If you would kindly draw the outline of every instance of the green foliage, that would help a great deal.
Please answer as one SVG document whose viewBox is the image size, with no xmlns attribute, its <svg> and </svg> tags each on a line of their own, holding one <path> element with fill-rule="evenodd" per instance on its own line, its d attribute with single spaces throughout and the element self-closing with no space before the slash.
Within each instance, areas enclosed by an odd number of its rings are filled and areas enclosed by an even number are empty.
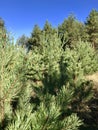
<svg viewBox="0 0 98 130">
<path fill-rule="evenodd" d="M 89 40 L 92 44 L 94 48 L 98 49 L 98 11 L 96 10 L 92 10 L 87 18 L 85 25 L 86 25 L 87 32 L 89 36 Z"/>
<path fill-rule="evenodd" d="M 36 47 L 40 48 L 41 47 L 42 37 L 43 37 L 47 40 L 48 39 L 53 35 L 57 34 L 57 30 L 52 27 L 51 24 L 50 25 L 48 21 L 46 21 L 46 22 L 43 29 L 41 30 L 38 25 L 35 25 L 33 30 L 31 34 L 31 36 L 28 40 L 28 45 L 27 43 L 28 50 L 32 50 Z"/>
<path fill-rule="evenodd" d="M 6 53 L 2 53 L 4 60 L 2 60 L 2 62 L 1 67 L 3 71 L 1 74 L 2 75 L 1 80 L 3 85 L 1 88 L 2 95 L 0 104 L 2 105 L 2 100 L 4 104 L 1 115 L 5 116 L 1 119 L 1 124 L 3 129 L 5 126 L 5 130 L 18 129 L 30 130 L 31 129 L 37 130 L 42 129 L 50 129 L 48 130 L 57 129 L 70 129 L 78 129 L 78 128 L 82 123 L 75 114 L 70 113 L 68 114 L 67 112 L 70 106 L 73 96 L 73 91 L 68 89 L 70 88 L 63 87 L 59 85 L 60 87 L 56 93 L 51 93 L 53 91 L 55 92 L 55 85 L 58 87 L 56 82 L 59 82 L 59 65 L 60 58 L 62 54 L 62 49 L 60 40 L 55 36 L 54 36 L 50 38 L 49 44 L 47 44 L 47 40 L 42 41 L 43 47 L 41 51 L 37 49 L 36 47 L 32 53 L 30 52 L 26 57 L 25 54 L 18 48 L 17 50 L 14 46 L 10 45 L 6 46 L 4 52 Z M 38 98 L 38 101 L 34 102 L 34 97 L 29 98 L 31 97 L 30 92 L 31 91 L 30 87 L 32 87 L 33 91 L 36 90 L 35 93 L 35 98 Z M 33 84 L 36 78 L 36 80 L 41 80 L 42 82 L 42 86 L 38 86 Z M 9 119 L 8 124 L 4 125 L 2 122 L 3 118 L 7 119 L 5 115 L 7 115 Z M 58 75 L 56 79 L 55 75 L 55 73 Z M 5 95 L 7 100 L 4 99 Z M 15 108 L 14 104 L 17 103 Z M 31 101 L 29 99 L 33 98 Z M 7 57 L 9 54 L 9 58 Z M 33 82 L 33 78 L 35 78 L 34 80 Z M 67 113 L 63 115 L 63 113 Z M 48 51 L 51 50 L 50 52 Z M 44 69 L 44 74 L 43 72 Z M 10 114 L 8 113 L 11 112 Z"/>
<path fill-rule="evenodd" d="M 29 67 L 30 66 L 29 70 L 31 70 L 30 73 L 29 75 L 28 73 L 28 77 L 31 73 L 34 74 L 33 78 L 34 80 L 34 76 L 36 80 L 44 80 L 42 81 L 48 85 L 51 83 L 56 82 L 54 81 L 50 81 L 51 79 L 55 80 L 56 76 L 56 74 L 58 79 L 59 71 L 59 64 L 60 58 L 62 54 L 61 42 L 59 38 L 55 35 L 50 37 L 50 40 L 49 38 L 45 39 L 47 38 L 43 35 L 42 39 L 41 40 L 41 47 L 42 45 L 41 49 L 36 48 L 31 52 L 28 54 L 30 58 L 33 62 L 28 62 L 30 63 Z M 55 78 L 50 77 L 52 76 Z M 49 84 L 48 83 L 49 81 Z"/>
<path fill-rule="evenodd" d="M 63 56 L 61 64 L 63 81 L 65 81 L 65 84 L 69 83 L 70 89 L 74 88 L 73 89 L 74 93 L 73 100 L 71 106 L 71 110 L 74 112 L 78 113 L 79 116 L 82 120 L 85 116 L 86 123 L 88 119 L 89 121 L 89 114 L 87 114 L 91 111 L 89 105 L 89 101 L 92 100 L 93 96 L 94 92 L 93 94 L 92 85 L 93 85 L 92 82 L 88 81 L 86 81 L 84 76 L 95 71 L 97 71 L 98 65 L 98 56 L 92 47 L 89 43 L 85 43 L 80 41 L 74 48 L 75 49 L 66 48 L 65 53 L 64 51 Z"/>
<path fill-rule="evenodd" d="M 15 116 L 12 120 L 11 125 L 10 123 L 6 129 L 7 130 L 14 130 L 12 129 L 17 130 L 24 130 L 22 129 L 27 130 L 31 130 L 30 126 L 31 122 L 32 115 L 31 112 L 31 108 L 30 110 L 27 106 L 23 106 L 26 107 L 27 110 L 24 110 L 24 109 L 20 111 L 21 110 L 19 110 L 15 112 Z"/>
<path fill-rule="evenodd" d="M 49 36 L 54 35 L 56 33 L 56 29 L 53 28 L 51 24 L 47 21 L 46 21 L 44 26 L 43 30 L 42 30 L 46 37 L 48 35 Z"/>
<path fill-rule="evenodd" d="M 85 120 L 88 119 L 87 116 L 88 112 L 90 111 L 89 104 L 93 96 L 92 85 L 93 85 L 90 81 L 86 81 L 85 78 L 86 75 L 98 71 L 98 55 L 90 43 L 86 42 L 85 28 L 84 25 L 79 22 L 71 15 L 58 29 L 58 34 L 47 21 L 42 31 L 38 26 L 35 26 L 31 36 L 28 41 L 28 53 L 25 52 L 23 48 L 17 45 L 15 46 L 6 38 L 2 37 L 0 40 L 0 101 L 0 129 L 3 130 L 78 130 Z M 24 35 L 23 37 L 21 44 L 26 44 Z M 62 45 L 66 44 L 65 47 Z"/>
<path fill-rule="evenodd" d="M 32 46 L 40 46 L 40 38 L 42 34 L 42 32 L 38 25 L 35 25 L 33 30 L 31 34 L 31 37 L 28 41 L 28 46 L 32 48 L 34 47 Z"/>
<path fill-rule="evenodd" d="M 31 109 L 32 110 L 30 106 L 25 105 L 23 106 L 27 109 L 21 109 L 21 110 L 16 112 L 16 114 L 15 119 L 13 119 L 11 124 L 7 127 L 7 130 L 14 130 L 12 129 L 19 130 L 17 129 L 22 130 L 22 129 L 27 130 L 33 130 L 31 129 L 38 130 L 60 130 L 58 129 L 63 130 L 67 130 L 65 129 L 72 130 L 78 130 L 78 128 L 82 123 L 79 119 L 76 114 L 72 114 L 71 116 L 65 116 L 67 117 L 62 120 L 60 118 L 61 112 L 60 103 L 59 105 L 60 101 L 59 103 L 60 94 L 61 96 L 63 91 L 63 96 L 64 95 L 68 96 L 67 95 L 66 93 L 65 95 L 63 89 L 57 96 L 53 96 L 49 94 L 43 95 L 44 97 L 37 109 L 35 112 L 34 109 L 32 113 Z M 66 102 L 69 102 L 69 99 L 67 99 Z M 68 91 L 70 90 L 67 91 L 67 88 L 66 91 L 69 93 Z"/>
<path fill-rule="evenodd" d="M 24 52 L 21 51 L 23 50 L 17 49 L 16 48 L 16 47 L 12 45 L 6 43 L 6 45 L 5 47 L 1 40 L 0 44 L 1 42 L 0 49 L 0 116 L 1 114 L 0 119 L 1 125 L 4 125 L 3 122 L 12 115 L 12 109 L 11 105 L 12 101 L 16 98 L 23 87 L 23 86 L 25 82 L 25 78 L 24 75 L 25 71 L 25 67 L 23 63 L 24 61 Z M 18 54 L 17 52 L 18 50 Z M 24 83 L 23 82 L 24 80 Z M 6 117 L 8 118 L 5 118 Z"/>
<path fill-rule="evenodd" d="M 65 65 L 66 63 L 68 67 L 69 66 L 67 70 L 69 74 L 70 73 L 76 73 L 75 75 L 79 76 L 77 75 L 81 74 L 80 75 L 82 74 L 82 76 L 88 74 L 92 73 L 97 71 L 98 61 L 97 53 L 95 52 L 90 43 L 84 42 L 79 41 L 76 46 L 75 46 L 73 50 L 69 49 L 71 48 L 66 48 L 66 49 L 64 53 Z M 81 73 L 79 72 L 82 71 Z"/>
<path fill-rule="evenodd" d="M 87 111 L 88 103 L 91 99 L 93 95 L 92 88 L 92 84 L 84 79 L 84 76 L 89 73 L 91 73 L 95 71 L 97 71 L 97 66 L 98 64 L 96 59 L 97 59 L 96 53 L 90 44 L 79 41 L 76 46 L 72 49 L 68 48 L 64 51 L 62 48 L 61 42 L 57 35 L 54 35 L 49 38 L 50 39 L 42 37 L 42 46 L 41 51 L 37 48 L 31 52 L 30 51 L 29 56 L 32 61 L 32 62 L 29 61 L 30 66 L 29 71 L 30 69 L 30 73 L 27 75 L 30 80 L 31 77 L 31 82 L 33 85 L 33 90 L 37 98 L 36 103 L 36 107 L 37 105 L 45 100 L 44 105 L 46 101 L 44 95 L 48 93 L 54 95 L 59 95 L 57 99 L 58 103 L 61 108 L 61 110 L 62 114 L 60 116 L 64 118 L 65 116 L 66 118 L 66 114 L 74 112 L 79 113 L 84 110 L 85 111 Z M 66 87 L 65 87 L 62 92 L 62 86 L 65 85 Z M 69 90 L 74 94 L 69 93 L 68 91 Z M 68 86 L 68 90 L 66 90 L 66 89 Z M 48 108 L 49 108 L 48 104 L 50 103 L 47 104 Z"/>
<path fill-rule="evenodd" d="M 6 44 L 6 34 L 7 32 L 5 28 L 5 24 L 2 18 L 0 18 L 0 43 L 1 41 L 3 45 Z"/>
<path fill-rule="evenodd" d="M 58 28 L 59 37 L 60 37 L 62 42 L 64 45 L 63 45 L 65 49 L 65 46 L 67 46 L 71 47 L 71 48 L 75 46 L 76 42 L 80 40 L 81 38 L 82 41 L 86 41 L 87 37 L 86 36 L 85 29 L 84 25 L 80 22 L 76 20 L 76 18 L 72 15 L 71 15 L 66 19 L 64 21 Z"/>
<path fill-rule="evenodd" d="M 21 37 L 17 39 L 16 44 L 23 47 L 27 47 L 28 43 L 28 37 L 27 37 L 24 35 L 21 36 Z"/>
</svg>

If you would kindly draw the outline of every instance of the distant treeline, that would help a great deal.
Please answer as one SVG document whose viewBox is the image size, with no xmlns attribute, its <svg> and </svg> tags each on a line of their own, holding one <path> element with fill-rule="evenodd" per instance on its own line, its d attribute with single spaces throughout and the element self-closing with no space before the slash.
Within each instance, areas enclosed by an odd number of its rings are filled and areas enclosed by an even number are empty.
<svg viewBox="0 0 98 130">
<path fill-rule="evenodd" d="M 63 21 L 63 23 L 56 28 L 53 28 L 51 24 L 47 21 L 46 22 L 43 28 L 44 29 L 39 29 L 41 28 L 37 25 L 35 25 L 32 32 L 30 37 L 28 37 L 24 35 L 20 36 L 21 37 L 17 39 L 17 44 L 25 47 L 29 49 L 29 50 L 33 48 L 35 46 L 40 46 L 41 39 L 42 35 L 46 35 L 46 37 L 51 37 L 51 35 L 56 35 L 61 39 L 63 48 L 67 47 L 65 46 L 70 46 L 68 47 L 72 48 L 76 45 L 77 41 L 81 41 L 79 40 L 86 42 L 84 41 L 90 42 L 95 49 L 98 49 L 98 11 L 96 10 L 92 10 L 86 19 L 87 20 L 83 23 L 77 20 L 74 16 L 75 15 L 71 15 Z"/>
</svg>

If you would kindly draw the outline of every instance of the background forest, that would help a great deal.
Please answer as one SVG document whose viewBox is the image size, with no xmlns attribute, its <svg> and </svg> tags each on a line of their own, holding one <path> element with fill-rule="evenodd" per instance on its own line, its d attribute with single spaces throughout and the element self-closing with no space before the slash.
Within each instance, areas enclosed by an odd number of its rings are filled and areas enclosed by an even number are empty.
<svg viewBox="0 0 98 130">
<path fill-rule="evenodd" d="M 53 28 L 51 24 L 47 20 L 42 30 L 38 25 L 35 25 L 32 32 L 30 37 L 23 35 L 17 40 L 16 44 L 14 44 L 5 27 L 4 21 L 0 18 L 0 130 L 98 130 L 98 79 L 97 81 L 98 73 L 98 10 L 92 10 L 86 19 L 85 23 L 82 23 L 76 19 L 73 15 L 71 15 L 63 21 L 63 23 L 56 28 Z"/>
</svg>

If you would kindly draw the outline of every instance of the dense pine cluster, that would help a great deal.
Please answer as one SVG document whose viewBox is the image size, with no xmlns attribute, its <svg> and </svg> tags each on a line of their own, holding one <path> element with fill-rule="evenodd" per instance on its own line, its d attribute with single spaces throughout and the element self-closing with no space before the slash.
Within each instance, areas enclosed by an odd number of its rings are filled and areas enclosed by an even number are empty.
<svg viewBox="0 0 98 130">
<path fill-rule="evenodd" d="M 35 25 L 30 37 L 23 35 L 18 39 L 16 44 L 13 44 L 6 30 L 4 25 L 4 21 L 0 18 L 0 130 L 77 130 L 98 129 L 98 103 L 97 105 L 98 97 L 97 98 L 98 92 L 94 87 L 94 82 L 87 79 L 86 78 L 87 75 L 92 74 L 98 71 L 98 11 L 92 10 L 87 18 L 85 23 L 80 22 L 72 15 L 65 19 L 63 23 L 56 28 L 53 28 L 51 24 L 47 20 L 43 29 L 40 29 L 38 25 Z M 98 85 L 95 86 L 98 87 Z"/>
</svg>

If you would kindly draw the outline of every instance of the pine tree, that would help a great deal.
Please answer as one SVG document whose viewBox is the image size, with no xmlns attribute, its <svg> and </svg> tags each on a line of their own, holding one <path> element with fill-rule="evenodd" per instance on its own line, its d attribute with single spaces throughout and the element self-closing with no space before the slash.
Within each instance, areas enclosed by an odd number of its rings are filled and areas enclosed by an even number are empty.
<svg viewBox="0 0 98 130">
<path fill-rule="evenodd" d="M 6 34 L 7 32 L 5 28 L 5 24 L 3 19 L 1 17 L 0 20 L 0 40 L 2 43 L 2 45 L 3 43 L 5 47 L 6 41 Z"/>
<path fill-rule="evenodd" d="M 96 54 L 94 54 L 94 50 L 93 49 L 89 44 L 90 43 L 84 43 L 80 41 L 74 49 L 72 51 L 69 47 L 64 51 L 62 48 L 60 39 L 56 36 L 54 36 L 49 38 L 48 41 L 43 36 L 42 41 L 43 49 L 40 51 L 35 49 L 35 52 L 33 51 L 29 57 L 33 57 L 32 58 L 32 61 L 37 61 L 32 63 L 31 66 L 32 69 L 28 68 L 31 70 L 28 74 L 28 78 L 30 79 L 31 77 L 31 83 L 33 80 L 32 87 L 34 92 L 34 96 L 32 100 L 36 105 L 35 104 L 35 109 L 37 109 L 39 105 L 38 104 L 42 103 L 47 104 L 46 106 L 51 110 L 50 106 L 48 106 L 51 101 L 51 98 L 47 98 L 51 95 L 56 98 L 57 98 L 57 103 L 55 104 L 60 104 L 57 106 L 60 106 L 61 110 L 60 119 L 66 119 L 69 114 L 70 116 L 73 112 L 78 113 L 78 114 L 83 120 L 83 117 L 81 117 L 81 111 L 87 112 L 89 110 L 88 106 L 88 102 L 89 102 L 93 95 L 92 89 L 92 85 L 89 81 L 85 81 L 84 76 L 86 74 L 89 72 L 97 71 L 94 69 L 98 67 L 95 65 L 98 65 L 96 59 Z M 47 123 L 48 121 L 46 119 L 46 126 L 44 127 L 47 127 Z M 65 87 L 64 88 L 61 86 L 65 85 Z M 68 98 L 71 96 L 72 94 L 72 98 Z M 68 99 L 70 101 L 65 101 Z M 34 76 L 32 78 L 31 74 L 32 75 Z M 43 105 L 44 109 L 46 108 Z M 58 110 L 55 107 L 56 111 Z M 71 93 L 67 92 L 70 91 Z M 38 130 L 40 127 L 39 125 Z M 86 50 L 84 49 L 87 48 Z M 35 63 L 35 67 L 34 64 L 34 63 Z M 62 90 L 62 95 L 61 93 Z M 48 96 L 46 95 L 49 94 Z M 55 128 L 54 126 L 53 129 Z"/>
<path fill-rule="evenodd" d="M 28 40 L 28 45 L 27 43 L 28 49 L 29 50 L 34 49 L 32 48 L 36 46 L 39 47 L 40 45 L 40 38 L 42 34 L 42 32 L 38 25 L 35 25 L 33 30 L 31 34 L 31 36 Z"/>
<path fill-rule="evenodd" d="M 56 37 L 51 38 L 49 44 L 46 45 L 47 41 L 44 41 L 46 40 L 42 38 L 43 42 L 42 41 L 43 46 L 42 51 L 40 51 L 36 48 L 32 51 L 25 55 L 25 52 L 23 52 L 22 48 L 20 48 L 11 44 L 7 43 L 5 47 L 1 46 L 0 47 L 0 69 L 1 67 L 0 76 L 0 110 L 0 129 L 5 130 L 12 130 L 10 129 L 20 130 L 24 129 L 25 130 L 33 130 L 31 129 L 38 130 L 44 129 L 51 130 L 58 129 L 78 130 L 79 126 L 83 123 L 81 121 L 77 116 L 77 114 L 71 113 L 72 114 L 67 114 L 67 110 L 72 99 L 73 92 L 65 87 L 66 86 L 61 87 L 56 95 L 52 94 L 52 89 L 49 89 L 50 85 L 55 88 L 54 84 L 55 86 L 56 84 L 52 81 L 57 81 L 56 77 L 55 77 L 54 73 L 57 73 L 59 68 L 59 59 L 62 53 L 61 54 L 60 44 L 60 40 Z M 42 81 L 42 84 L 39 88 L 38 84 L 32 84 L 33 81 L 34 83 L 37 79 Z M 63 117 L 63 107 L 65 108 L 66 112 L 66 116 Z M 34 91 L 35 92 L 35 96 L 30 93 Z M 50 55 L 49 53 L 49 48 L 51 51 Z M 55 42 L 59 43 L 56 46 Z M 55 50 L 52 50 L 54 46 Z M 62 105 L 65 104 L 65 107 Z M 45 79 L 46 77 L 46 81 L 45 83 Z M 47 77 L 44 76 L 47 75 Z M 57 54 L 58 51 L 58 56 Z"/>
<path fill-rule="evenodd" d="M 87 18 L 85 25 L 86 25 L 87 32 L 89 36 L 89 41 L 92 43 L 93 47 L 97 49 L 98 47 L 98 11 L 96 10 L 92 10 Z"/>
<path fill-rule="evenodd" d="M 16 44 L 25 48 L 27 48 L 28 42 L 28 37 L 23 34 L 22 36 L 17 39 Z"/>
<path fill-rule="evenodd" d="M 17 129 L 23 130 L 21 129 L 28 130 L 56 130 L 61 130 L 65 129 L 70 130 L 78 130 L 79 126 L 83 124 L 82 123 L 77 116 L 77 114 L 68 112 L 69 110 L 70 105 L 73 98 L 73 90 L 68 87 L 64 86 L 64 84 L 59 84 L 60 78 L 60 71 L 59 67 L 60 59 L 62 55 L 62 48 L 60 39 L 56 36 L 50 37 L 49 41 L 47 41 L 45 36 L 43 35 L 41 43 L 42 47 L 43 47 L 41 51 L 37 48 L 34 48 L 34 50 L 29 52 L 27 56 L 27 68 L 28 68 L 25 75 L 28 80 L 27 81 L 29 86 L 31 86 L 32 90 L 31 97 L 28 96 L 28 100 L 26 101 L 27 96 L 24 96 L 26 92 L 22 94 L 17 108 L 19 108 L 14 112 L 16 113 L 13 119 L 9 124 L 7 128 L 7 130 L 12 130 L 14 129 L 19 130 Z M 39 82 L 40 84 L 37 83 Z"/>
<path fill-rule="evenodd" d="M 51 25 L 47 20 L 44 26 L 43 31 L 45 31 L 46 34 L 51 34 L 52 32 L 52 26 Z"/>
<path fill-rule="evenodd" d="M 25 68 L 23 62 L 24 61 L 25 61 L 24 59 L 23 52 L 18 49 L 13 45 L 9 44 L 9 41 L 8 44 L 6 40 L 6 45 L 5 47 L 4 44 L 5 40 L 2 40 L 1 38 L 0 43 L 1 43 L 0 48 L 0 124 L 1 129 L 5 129 L 3 128 L 5 127 L 7 122 L 9 121 L 11 116 L 12 116 L 13 111 L 13 107 L 11 105 L 13 104 L 13 100 L 15 100 L 18 96 L 19 92 L 22 90 L 25 83 L 25 76 L 24 78 Z"/>
<path fill-rule="evenodd" d="M 90 106 L 92 105 L 88 103 L 92 100 L 94 94 L 93 87 L 92 89 L 93 84 L 92 81 L 86 80 L 85 79 L 85 75 L 89 74 L 90 73 L 96 72 L 98 67 L 98 54 L 96 54 L 94 50 L 90 44 L 90 43 L 81 42 L 80 40 L 75 48 L 74 49 L 66 48 L 66 49 L 63 55 L 63 62 L 61 62 L 61 67 L 63 80 L 65 81 L 65 84 L 69 83 L 70 87 L 74 89 L 74 95 L 72 103 L 72 108 L 71 110 L 79 114 L 77 115 L 84 120 L 84 122 L 90 125 L 89 123 L 88 123 L 91 117 L 90 113 L 91 109 Z"/>
<path fill-rule="evenodd" d="M 63 44 L 63 48 L 65 48 L 67 46 L 71 47 L 71 48 L 75 46 L 76 42 L 80 40 L 85 41 L 86 41 L 87 37 L 85 32 L 85 28 L 83 23 L 79 22 L 74 16 L 75 15 L 71 15 L 66 19 L 65 19 L 63 23 L 59 26 L 58 25 L 58 29 L 59 37 L 60 37 Z"/>
<path fill-rule="evenodd" d="M 57 32 L 58 31 L 54 28 L 52 26 L 47 20 L 44 25 L 43 30 L 42 29 L 44 36 L 45 34 L 46 38 L 48 38 L 52 35 L 55 35 Z"/>
</svg>

